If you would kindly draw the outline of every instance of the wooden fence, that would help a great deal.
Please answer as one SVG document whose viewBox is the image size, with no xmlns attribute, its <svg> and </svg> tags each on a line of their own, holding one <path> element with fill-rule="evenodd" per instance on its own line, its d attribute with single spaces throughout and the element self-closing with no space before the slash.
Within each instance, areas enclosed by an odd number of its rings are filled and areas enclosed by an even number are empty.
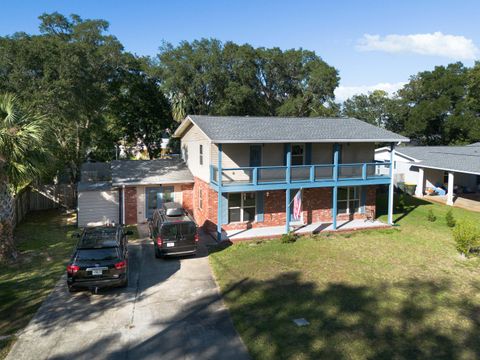
<svg viewBox="0 0 480 360">
<path fill-rule="evenodd" d="M 17 194 L 14 200 L 14 213 L 13 222 L 14 226 L 22 221 L 28 212 L 32 211 L 54 209 L 62 208 L 67 209 L 72 209 L 76 207 L 76 187 L 68 184 L 58 184 L 56 185 L 48 185 L 30 186 L 24 189 Z"/>
</svg>

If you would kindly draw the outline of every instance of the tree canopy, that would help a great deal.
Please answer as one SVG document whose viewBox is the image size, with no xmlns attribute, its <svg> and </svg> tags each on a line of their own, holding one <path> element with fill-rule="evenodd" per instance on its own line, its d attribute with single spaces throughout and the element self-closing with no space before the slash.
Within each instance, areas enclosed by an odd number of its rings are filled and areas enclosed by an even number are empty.
<svg viewBox="0 0 480 360">
<path fill-rule="evenodd" d="M 221 115 L 320 116 L 332 111 L 328 104 L 334 101 L 334 89 L 338 86 L 339 78 L 337 70 L 322 60 L 315 52 L 301 49 L 282 50 L 278 48 L 255 48 L 248 44 L 240 45 L 230 42 L 223 43 L 215 39 L 202 39 L 191 42 L 182 42 L 177 46 L 167 43 L 163 44 L 154 64 L 161 79 L 164 91 L 175 99 L 182 99 L 185 113 Z"/>
<path fill-rule="evenodd" d="M 402 87 L 393 97 L 389 98 L 386 93 L 377 91 L 367 95 L 357 95 L 345 101 L 343 105 L 343 114 L 361 119 L 400 133 L 411 138 L 416 144 L 433 145 L 466 144 L 480 140 L 480 63 L 476 63 L 473 68 L 469 68 L 458 62 L 444 66 L 437 66 L 431 71 L 424 71 L 412 76 L 407 84 Z"/>
</svg>

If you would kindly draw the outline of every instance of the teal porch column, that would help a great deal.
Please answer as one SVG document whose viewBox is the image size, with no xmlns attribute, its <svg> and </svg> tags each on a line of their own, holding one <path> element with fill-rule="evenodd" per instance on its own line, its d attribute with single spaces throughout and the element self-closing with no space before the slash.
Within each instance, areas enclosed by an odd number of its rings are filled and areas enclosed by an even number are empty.
<svg viewBox="0 0 480 360">
<path fill-rule="evenodd" d="M 333 177 L 335 184 L 333 188 L 332 195 L 332 224 L 333 230 L 337 230 L 337 224 L 338 202 L 338 185 L 339 165 L 338 167 L 339 159 L 339 144 L 335 142 L 333 149 L 333 162 L 334 160 L 333 168 Z"/>
<path fill-rule="evenodd" d="M 286 158 L 286 180 L 287 184 L 291 184 L 291 144 L 286 144 L 285 154 Z M 291 212 L 290 211 L 290 191 L 289 187 L 287 187 L 286 192 L 286 218 L 285 233 L 288 233 L 290 230 Z"/>
<path fill-rule="evenodd" d="M 218 242 L 222 241 L 222 222 L 223 218 L 222 209 L 222 179 L 222 144 L 218 144 L 218 158 L 217 162 L 218 180 L 218 189 L 217 212 L 217 240 Z"/>
<path fill-rule="evenodd" d="M 390 181 L 388 195 L 388 222 L 389 226 L 394 224 L 393 220 L 393 216 L 394 194 L 394 161 L 395 147 L 395 143 L 391 143 L 390 146 L 390 167 L 389 171 L 390 177 Z"/>
</svg>

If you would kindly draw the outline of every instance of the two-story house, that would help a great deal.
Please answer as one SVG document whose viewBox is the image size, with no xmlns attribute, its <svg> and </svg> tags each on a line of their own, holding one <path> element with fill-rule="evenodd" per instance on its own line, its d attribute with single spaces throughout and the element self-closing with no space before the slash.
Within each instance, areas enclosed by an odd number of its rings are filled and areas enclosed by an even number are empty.
<svg viewBox="0 0 480 360">
<path fill-rule="evenodd" d="M 392 151 L 397 143 L 410 141 L 407 138 L 356 119 L 348 118 L 291 118 L 269 117 L 222 117 L 189 115 L 180 125 L 173 136 L 181 139 L 181 155 L 194 178 L 193 197 L 193 214 L 198 224 L 215 233 L 221 238 L 222 231 L 247 229 L 260 227 L 285 226 L 285 232 L 289 231 L 292 225 L 330 222 L 333 230 L 337 229 L 337 220 L 358 219 L 375 216 L 376 188 L 380 185 L 389 185 L 389 223 L 392 224 L 393 201 L 393 168 L 390 162 L 374 162 L 375 144 L 388 143 Z"/>
</svg>

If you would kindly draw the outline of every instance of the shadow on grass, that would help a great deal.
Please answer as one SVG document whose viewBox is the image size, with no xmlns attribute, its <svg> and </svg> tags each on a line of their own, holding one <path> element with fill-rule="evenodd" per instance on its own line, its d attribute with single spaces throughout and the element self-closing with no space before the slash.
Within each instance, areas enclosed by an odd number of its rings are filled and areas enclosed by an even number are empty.
<svg viewBox="0 0 480 360">
<path fill-rule="evenodd" d="M 393 214 L 399 216 L 395 218 L 395 223 L 399 222 L 408 216 L 409 214 L 420 206 L 431 205 L 431 203 L 427 201 L 411 196 L 407 194 L 400 194 L 396 193 L 394 196 L 394 209 Z M 381 193 L 383 194 L 378 194 L 377 198 L 376 209 L 377 217 L 388 214 L 388 199 L 387 194 Z M 403 199 L 403 204 L 400 204 L 400 199 Z"/>
<path fill-rule="evenodd" d="M 337 359 L 359 358 L 380 359 L 429 359 L 480 358 L 480 307 L 466 299 L 453 296 L 450 282 L 437 283 L 415 279 L 397 283 L 381 283 L 376 285 L 362 286 L 340 283 L 333 283 L 320 290 L 314 283 L 301 281 L 300 273 L 289 272 L 267 281 L 247 281 L 240 284 L 225 295 L 237 329 L 254 357 L 258 359 L 290 359 L 299 358 L 318 359 L 322 358 Z M 297 327 L 291 320 L 305 317 L 311 324 L 304 327 Z"/>
</svg>

